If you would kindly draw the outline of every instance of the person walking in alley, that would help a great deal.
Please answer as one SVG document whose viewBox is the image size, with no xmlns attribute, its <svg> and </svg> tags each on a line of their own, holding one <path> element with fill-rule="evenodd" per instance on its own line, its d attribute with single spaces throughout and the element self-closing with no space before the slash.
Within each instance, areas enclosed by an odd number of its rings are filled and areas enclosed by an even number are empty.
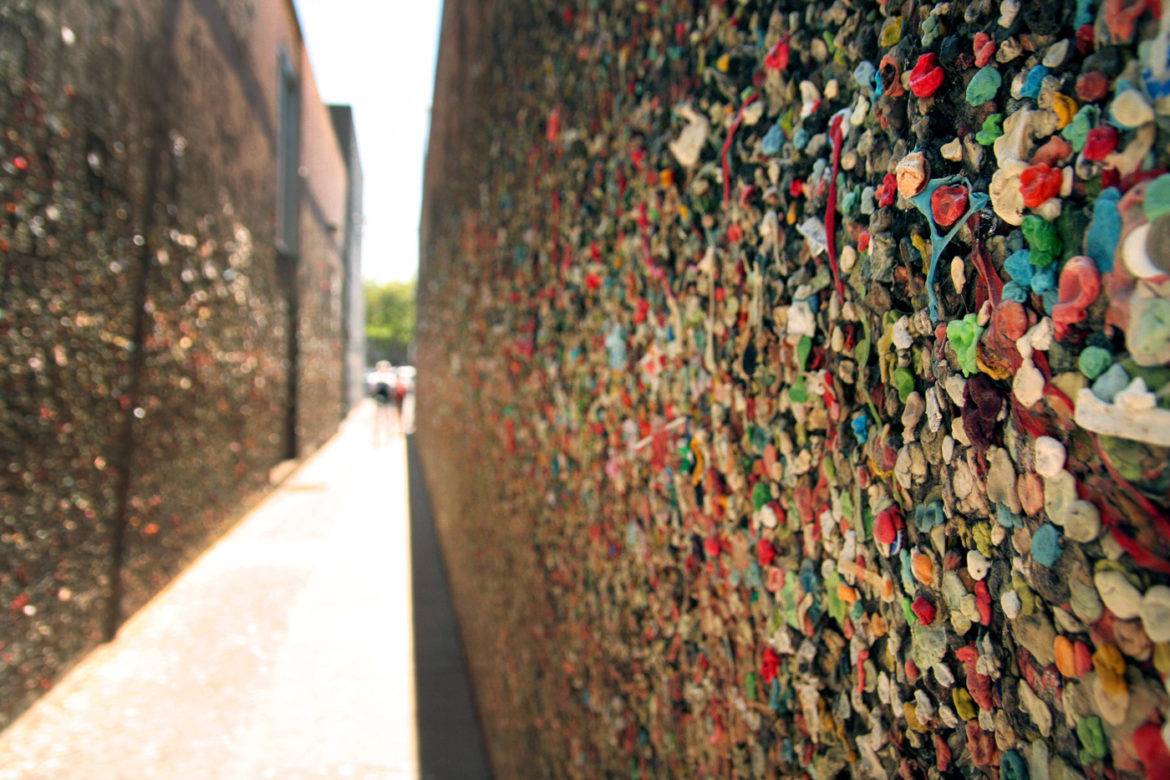
<svg viewBox="0 0 1170 780">
<path fill-rule="evenodd" d="M 379 445 L 390 435 L 391 402 L 393 398 L 398 409 L 397 416 L 400 427 L 402 402 L 397 400 L 397 389 L 402 386 L 401 380 L 393 369 L 392 365 L 387 361 L 379 361 L 370 379 L 372 394 L 376 404 L 373 435 L 375 447 Z"/>
<path fill-rule="evenodd" d="M 404 404 L 408 391 L 405 379 L 401 373 L 396 373 L 396 380 L 394 388 L 394 402 L 396 410 L 397 422 L 398 428 L 400 433 L 405 433 Z"/>
</svg>

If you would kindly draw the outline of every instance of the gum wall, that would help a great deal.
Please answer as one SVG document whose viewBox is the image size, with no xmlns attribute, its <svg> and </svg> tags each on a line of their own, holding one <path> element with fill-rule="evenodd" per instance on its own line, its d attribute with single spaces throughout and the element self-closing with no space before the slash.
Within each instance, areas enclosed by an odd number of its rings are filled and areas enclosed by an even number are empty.
<svg viewBox="0 0 1170 780">
<path fill-rule="evenodd" d="M 446 3 L 421 234 L 419 370 L 420 442 L 491 756 L 500 776 L 1170 778 L 1167 680 L 1170 658 L 1170 3 L 1123 0 L 1060 2 L 686 2 L 682 0 Z"/>
<path fill-rule="evenodd" d="M 295 430 L 303 455 L 333 434 L 341 416 L 341 239 L 328 226 L 344 222 L 346 172 L 329 119 L 304 66 L 304 193 L 299 202 L 300 262 L 291 268 L 277 259 L 273 214 L 276 201 L 276 46 L 297 53 L 294 22 L 271 13 L 281 5 L 247 0 L 0 0 L 0 433 L 0 729 L 165 585 L 268 485 L 269 469 L 288 456 L 288 400 L 297 398 Z M 223 581 L 222 608 L 231 611 L 240 595 L 279 573 L 260 573 L 247 583 Z M 287 343 L 296 329 L 303 358 L 290 365 Z"/>
</svg>

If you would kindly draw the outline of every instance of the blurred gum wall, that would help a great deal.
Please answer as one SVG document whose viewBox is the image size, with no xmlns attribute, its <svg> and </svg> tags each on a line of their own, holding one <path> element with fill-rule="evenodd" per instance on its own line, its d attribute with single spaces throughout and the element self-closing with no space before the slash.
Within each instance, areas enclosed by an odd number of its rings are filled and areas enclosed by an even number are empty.
<svg viewBox="0 0 1170 780">
<path fill-rule="evenodd" d="M 1170 7 L 1154 2 L 860 2 L 447 0 L 445 6 L 422 215 L 418 337 L 419 439 L 492 760 L 500 777 L 1169 777 L 1170 604 Z"/>
<path fill-rule="evenodd" d="M 291 5 L 280 0 L 0 0 L 0 277 L 0 692 L 0 727 L 48 688 L 73 662 L 155 593 L 268 483 L 269 470 L 284 458 L 311 452 L 333 433 L 343 412 L 341 324 L 347 166 L 328 113 L 316 92 Z M 297 140 L 293 209 L 296 261 L 277 255 L 276 227 L 282 55 L 301 110 L 290 137 Z M 263 587 L 263 574 L 246 583 L 224 583 L 223 609 L 231 609 L 233 589 Z M 295 329 L 299 350 L 291 361 L 290 335 Z"/>
</svg>

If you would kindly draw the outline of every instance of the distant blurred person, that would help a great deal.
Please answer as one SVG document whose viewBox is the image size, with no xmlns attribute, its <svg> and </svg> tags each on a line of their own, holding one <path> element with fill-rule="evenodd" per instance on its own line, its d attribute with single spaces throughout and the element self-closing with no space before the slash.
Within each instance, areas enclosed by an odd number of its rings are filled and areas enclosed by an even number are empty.
<svg viewBox="0 0 1170 780">
<path fill-rule="evenodd" d="M 401 381 L 389 361 L 378 361 L 370 378 L 372 389 L 371 394 L 376 403 L 374 426 L 374 445 L 377 446 L 391 435 L 391 403 L 396 395 L 396 390 Z M 399 403 L 399 426 L 401 418 L 401 407 Z"/>
<path fill-rule="evenodd" d="M 394 387 L 394 402 L 396 410 L 398 429 L 400 433 L 405 433 L 405 423 L 403 413 L 405 400 L 408 393 L 407 383 L 401 373 L 396 374 L 396 383 Z"/>
</svg>

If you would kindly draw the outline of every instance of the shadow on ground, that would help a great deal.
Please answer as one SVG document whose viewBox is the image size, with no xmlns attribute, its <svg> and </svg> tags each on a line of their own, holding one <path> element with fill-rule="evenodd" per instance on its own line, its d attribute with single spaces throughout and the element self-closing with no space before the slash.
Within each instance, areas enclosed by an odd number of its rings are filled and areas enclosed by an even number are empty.
<svg viewBox="0 0 1170 780">
<path fill-rule="evenodd" d="M 453 610 L 445 571 L 433 523 L 430 502 L 414 435 L 408 437 L 410 520 L 414 637 L 414 655 L 417 709 L 419 772 L 423 780 L 455 778 L 471 780 L 490 777 L 461 642 Z"/>
</svg>

